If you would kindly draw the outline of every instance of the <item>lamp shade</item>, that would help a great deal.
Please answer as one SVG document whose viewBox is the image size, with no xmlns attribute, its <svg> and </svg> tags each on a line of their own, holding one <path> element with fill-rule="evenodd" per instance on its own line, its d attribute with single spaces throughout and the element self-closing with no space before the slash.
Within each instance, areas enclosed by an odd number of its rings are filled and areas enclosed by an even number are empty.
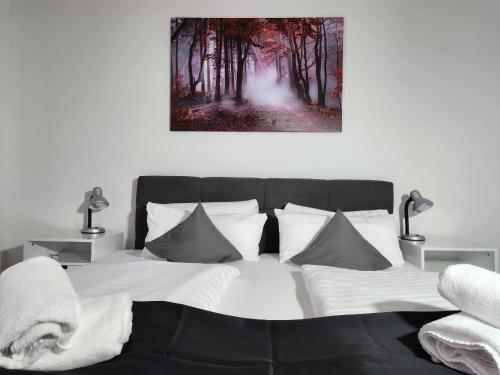
<svg viewBox="0 0 500 375">
<path fill-rule="evenodd" d="M 420 213 L 429 209 L 433 206 L 433 202 L 430 200 L 423 197 L 417 190 L 414 190 L 410 192 L 410 197 L 413 201 L 413 212 L 416 214 Z"/>
<path fill-rule="evenodd" d="M 100 187 L 94 187 L 92 191 L 92 194 L 88 203 L 88 209 L 95 212 L 100 211 L 104 209 L 109 206 L 109 202 L 103 197 L 102 190 Z"/>
</svg>

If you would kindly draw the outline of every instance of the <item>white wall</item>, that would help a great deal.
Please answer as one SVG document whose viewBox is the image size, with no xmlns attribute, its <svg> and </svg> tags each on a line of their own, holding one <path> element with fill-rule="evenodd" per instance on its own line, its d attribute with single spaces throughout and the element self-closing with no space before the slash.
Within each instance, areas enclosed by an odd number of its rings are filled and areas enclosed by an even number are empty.
<svg viewBox="0 0 500 375">
<path fill-rule="evenodd" d="M 32 233 L 47 230 L 54 226 L 80 227 L 83 216 L 77 212 L 85 191 L 96 185 L 102 186 L 111 206 L 100 214 L 103 225 L 128 230 L 133 196 L 132 183 L 137 176 L 150 174 L 214 176 L 307 177 L 328 178 L 381 179 L 395 182 L 397 205 L 402 195 L 414 187 L 435 201 L 435 207 L 412 221 L 418 231 L 456 235 L 499 247 L 500 171 L 498 167 L 500 61 L 500 3 L 496 0 L 467 1 L 447 0 L 371 0 L 357 1 L 323 0 L 251 1 L 205 0 L 79 0 L 16 0 L 12 5 L 12 28 L 13 58 L 11 159 L 9 229 L 10 239 L 1 245 L 16 246 Z M 344 124 L 341 134 L 313 133 L 169 133 L 169 17 L 175 16 L 301 16 L 345 16 Z"/>
<path fill-rule="evenodd" d="M 9 242 L 8 219 L 7 197 L 6 197 L 8 173 L 8 150 L 9 144 L 8 139 L 8 135 L 10 124 L 10 83 L 9 79 L 10 73 L 10 0 L 0 0 L 0 249 Z M 2 257 L 0 253 L 0 268 L 2 264 Z"/>
</svg>

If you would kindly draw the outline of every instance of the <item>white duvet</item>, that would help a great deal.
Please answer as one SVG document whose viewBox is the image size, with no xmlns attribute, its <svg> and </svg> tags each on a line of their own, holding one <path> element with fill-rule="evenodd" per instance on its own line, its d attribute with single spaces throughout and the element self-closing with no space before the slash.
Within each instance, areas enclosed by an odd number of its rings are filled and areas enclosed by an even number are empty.
<svg viewBox="0 0 500 375">
<path fill-rule="evenodd" d="M 124 251 L 120 256 L 113 256 L 111 261 L 91 264 L 68 272 L 70 278 L 78 295 L 83 298 L 111 294 L 121 292 L 128 292 L 134 301 L 167 301 L 186 305 L 215 312 L 222 296 L 233 280 L 239 276 L 239 271 L 230 265 L 216 264 L 174 263 L 163 261 L 142 259 L 135 256 L 127 256 Z"/>
<path fill-rule="evenodd" d="M 303 277 L 310 299 L 315 316 L 324 316 L 371 313 L 397 311 L 431 311 L 454 310 L 458 309 L 438 294 L 437 287 L 439 274 L 434 272 L 426 272 L 406 263 L 404 266 L 391 268 L 379 271 L 359 271 L 332 267 L 309 265 L 303 265 L 302 270 Z"/>
</svg>

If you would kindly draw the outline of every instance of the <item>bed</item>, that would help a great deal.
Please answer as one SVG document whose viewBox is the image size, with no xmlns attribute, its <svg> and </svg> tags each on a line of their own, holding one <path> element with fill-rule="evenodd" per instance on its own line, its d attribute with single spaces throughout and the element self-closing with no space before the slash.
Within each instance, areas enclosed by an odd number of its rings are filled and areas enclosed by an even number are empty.
<svg viewBox="0 0 500 375">
<path fill-rule="evenodd" d="M 433 363 L 417 342 L 417 331 L 423 324 L 449 314 L 453 307 L 445 304 L 416 309 L 404 304 L 385 304 L 374 310 L 374 301 L 349 309 L 348 292 L 339 293 L 340 308 L 320 308 L 312 296 L 321 299 L 321 291 L 317 292 L 305 281 L 301 267 L 278 262 L 277 253 L 279 238 L 278 224 L 272 209 L 283 208 L 288 202 L 331 211 L 341 209 L 345 211 L 384 209 L 393 213 L 393 184 L 385 181 L 182 177 L 164 176 L 144 176 L 138 178 L 135 208 L 135 249 L 119 252 L 70 275 L 78 293 L 83 296 L 111 293 L 120 290 L 128 290 L 137 295 L 133 306 L 134 324 L 132 334 L 121 355 L 108 362 L 66 372 L 77 374 L 225 374 L 407 374 L 450 374 L 456 371 Z M 260 212 L 269 214 L 260 244 L 260 261 L 234 261 L 229 265 L 238 271 L 238 276 L 228 281 L 221 277 L 218 284 L 226 282 L 224 291 L 208 302 L 184 298 L 207 279 L 181 281 L 187 272 L 201 273 L 195 266 L 169 268 L 175 288 L 188 291 L 182 295 L 160 288 L 160 295 L 154 290 L 145 293 L 140 283 L 162 273 L 159 269 L 149 272 L 149 267 L 159 262 L 141 258 L 140 253 L 147 233 L 146 206 L 148 202 L 164 203 L 240 201 L 257 198 Z M 410 264 L 405 264 L 398 272 L 397 281 L 404 286 L 405 275 L 428 275 Z M 436 290 L 418 290 L 419 298 L 436 298 Z M 360 274 L 343 276 L 344 289 L 350 286 L 350 277 L 359 278 Z M 168 277 L 156 276 L 170 286 Z M 335 289 L 337 282 L 322 290 Z M 411 292 L 408 287 L 409 302 L 412 303 Z"/>
<path fill-rule="evenodd" d="M 235 278 L 215 302 L 192 304 L 190 306 L 239 317 L 274 320 L 300 319 L 331 315 L 409 310 L 449 310 L 453 308 L 442 299 L 432 285 L 437 283 L 437 275 L 422 271 L 408 263 L 385 276 L 396 278 L 387 285 L 397 287 L 379 292 L 407 299 L 396 303 L 374 306 L 379 301 L 367 299 L 367 286 L 380 283 L 381 272 L 362 272 L 363 277 L 353 272 L 343 272 L 340 268 L 334 273 L 341 276 L 330 281 L 323 272 L 316 272 L 315 278 L 325 277 L 318 284 L 337 284 L 338 288 L 328 287 L 326 292 L 335 296 L 333 305 L 324 303 L 321 309 L 317 300 L 325 297 L 319 288 L 306 285 L 301 268 L 291 263 L 280 263 L 278 259 L 279 235 L 278 224 L 273 209 L 283 207 L 289 202 L 332 211 L 339 209 L 351 211 L 383 209 L 393 213 L 393 183 L 381 181 L 235 178 L 209 178 L 158 176 L 146 176 L 138 178 L 135 212 L 136 250 L 117 252 L 112 256 L 71 275 L 76 288 L 84 296 L 113 293 L 126 286 L 138 296 L 136 301 L 161 300 L 189 304 L 181 295 L 173 299 L 165 288 L 158 293 L 149 295 L 142 290 L 141 285 L 147 283 L 147 267 L 153 267 L 152 274 L 157 271 L 157 263 L 140 257 L 148 229 L 146 207 L 148 202 L 165 203 L 257 200 L 260 211 L 268 214 L 260 246 L 260 261 L 240 261 L 227 263 L 239 271 L 239 276 Z M 186 273 L 194 273 L 207 266 L 172 263 L 167 273 L 182 276 Z M 417 304 L 423 301 L 434 301 L 428 308 Z M 359 297 L 356 306 L 352 302 L 352 295 Z M 167 278 L 164 282 L 178 286 Z"/>
</svg>

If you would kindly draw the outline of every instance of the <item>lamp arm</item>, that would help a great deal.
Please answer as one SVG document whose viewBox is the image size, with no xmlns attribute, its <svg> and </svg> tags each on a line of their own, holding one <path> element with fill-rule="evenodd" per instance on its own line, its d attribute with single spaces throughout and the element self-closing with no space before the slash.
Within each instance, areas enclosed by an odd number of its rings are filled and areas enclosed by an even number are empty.
<svg viewBox="0 0 500 375">
<path fill-rule="evenodd" d="M 409 198 L 406 202 L 404 208 L 405 226 L 405 234 L 408 235 L 409 235 L 409 207 L 410 203 L 414 200 L 411 198 Z"/>
<path fill-rule="evenodd" d="M 89 207 L 88 209 L 87 222 L 87 228 L 92 228 L 92 211 Z"/>
</svg>

